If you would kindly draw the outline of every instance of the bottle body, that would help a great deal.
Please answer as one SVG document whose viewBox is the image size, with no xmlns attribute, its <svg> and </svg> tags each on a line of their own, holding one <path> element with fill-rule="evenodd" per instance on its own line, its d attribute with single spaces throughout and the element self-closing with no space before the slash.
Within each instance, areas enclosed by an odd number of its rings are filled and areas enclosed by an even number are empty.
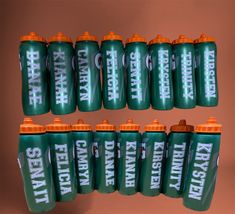
<svg viewBox="0 0 235 214">
<path fill-rule="evenodd" d="M 83 194 L 89 193 L 93 191 L 94 189 L 94 158 L 92 148 L 93 150 L 93 133 L 90 131 L 83 132 L 81 131 L 74 131 L 72 134 L 75 147 L 75 166 L 78 184 L 77 185 L 77 192 Z"/>
<path fill-rule="evenodd" d="M 94 133 L 94 137 L 95 159 L 95 187 L 99 193 L 110 193 L 115 191 L 116 189 L 116 158 L 115 160 L 116 154 L 116 133 L 112 131 L 98 131 Z"/>
<path fill-rule="evenodd" d="M 48 73 L 46 66 L 47 49 L 45 43 L 34 41 L 25 41 L 20 44 L 19 51 L 20 61 L 22 76 L 22 98 L 23 110 L 25 115 L 36 115 L 43 114 L 49 112 L 50 108 L 49 98 Z"/>
<path fill-rule="evenodd" d="M 173 108 L 174 104 L 173 88 L 172 73 L 172 49 L 170 44 L 166 43 L 161 43 L 159 44 L 154 44 L 150 45 L 149 49 L 151 60 L 152 68 L 150 72 L 151 80 L 150 78 L 151 84 L 151 103 L 153 108 L 159 110 L 169 110 Z"/>
<path fill-rule="evenodd" d="M 165 169 L 163 185 L 163 193 L 168 196 L 171 197 L 180 197 L 182 196 L 183 188 L 183 184 L 185 175 L 185 171 L 187 160 L 188 152 L 191 136 L 191 132 L 171 132 L 169 136 L 167 148 Z"/>
<path fill-rule="evenodd" d="M 54 181 L 56 189 L 56 193 L 57 201 L 69 201 L 73 200 L 76 196 L 77 192 L 77 180 L 75 171 L 74 154 L 74 147 L 71 133 L 67 132 L 57 132 L 59 133 L 52 132 L 47 133 L 47 135 L 48 139 L 50 143 L 51 155 L 52 167 L 53 169 Z"/>
<path fill-rule="evenodd" d="M 139 173 L 139 162 L 140 152 L 141 134 L 138 132 L 129 132 L 121 131 L 118 135 L 118 151 L 117 172 L 117 185 L 119 193 L 123 194 L 124 195 L 132 195 L 136 193 L 137 193 L 138 189 Z"/>
<path fill-rule="evenodd" d="M 51 42 L 48 47 L 48 58 L 50 74 L 50 98 L 51 110 L 53 114 L 59 115 L 64 114 L 68 114 L 74 112 L 76 108 L 75 85 L 74 72 L 72 64 L 73 62 L 73 57 L 74 51 L 71 43 L 63 42 Z"/>
<path fill-rule="evenodd" d="M 81 42 L 76 42 L 75 49 L 76 61 L 75 59 L 76 64 L 77 78 L 77 103 L 79 111 L 95 111 L 100 109 L 102 104 L 101 95 L 100 69 L 99 60 L 100 60 L 99 47 L 98 42 L 94 41 L 79 41 Z"/>
<path fill-rule="evenodd" d="M 163 176 L 164 168 L 165 157 L 166 139 L 166 133 L 162 132 L 145 132 L 143 135 L 142 140 L 141 159 L 140 176 L 140 180 L 139 184 L 141 193 L 146 196 L 155 196 L 160 194 L 162 189 Z"/>
<path fill-rule="evenodd" d="M 49 155 L 50 155 L 49 147 L 47 139 L 44 134 L 21 134 L 19 139 L 18 156 L 18 160 L 24 185 L 24 191 L 28 207 L 31 212 L 37 213 L 49 211 L 55 207 L 55 191 L 52 173 L 52 169 Z"/>
<path fill-rule="evenodd" d="M 217 173 L 218 163 L 220 144 L 220 134 L 195 133 L 193 134 L 192 143 L 190 149 L 188 167 L 184 190 L 183 199 L 184 206 L 194 210 L 203 211 L 209 209 L 213 195 L 214 191 Z"/>
<path fill-rule="evenodd" d="M 217 75 L 217 66 L 216 62 L 217 58 L 217 51 L 216 44 L 213 42 L 206 42 L 204 43 L 199 43 L 195 44 L 196 67 L 196 71 L 195 69 L 197 88 L 196 86 L 197 92 L 197 104 L 200 106 L 217 106 L 218 104 L 218 96 Z"/>
<path fill-rule="evenodd" d="M 144 42 L 133 42 L 127 44 L 125 50 L 126 65 L 127 79 L 127 99 L 128 107 L 129 109 L 138 110 L 148 109 L 150 105 L 149 79 L 149 71 L 147 65 L 148 61 L 148 48 L 146 43 Z"/>
<path fill-rule="evenodd" d="M 120 109 L 125 107 L 126 105 L 126 90 L 125 86 L 124 67 L 124 48 L 122 42 L 117 40 L 106 40 L 108 41 L 103 41 L 101 45 L 102 62 L 103 84 L 103 89 L 102 87 L 103 93 L 103 102 L 104 108 L 109 109 Z"/>
<path fill-rule="evenodd" d="M 174 101 L 175 107 L 180 108 L 186 109 L 190 108 L 194 108 L 196 104 L 196 88 L 195 84 L 194 57 L 194 48 L 193 44 L 189 43 L 182 43 L 184 44 L 179 44 L 173 45 L 174 67 L 173 73 L 174 83 Z"/>
</svg>

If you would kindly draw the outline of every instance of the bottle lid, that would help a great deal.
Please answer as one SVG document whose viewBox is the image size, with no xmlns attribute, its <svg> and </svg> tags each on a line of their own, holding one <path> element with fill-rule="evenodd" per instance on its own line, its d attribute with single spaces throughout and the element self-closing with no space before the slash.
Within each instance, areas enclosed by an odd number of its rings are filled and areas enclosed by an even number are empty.
<svg viewBox="0 0 235 214">
<path fill-rule="evenodd" d="M 76 42 L 83 41 L 97 41 L 97 38 L 95 36 L 91 35 L 90 35 L 88 31 L 85 31 L 83 34 L 77 37 Z"/>
<path fill-rule="evenodd" d="M 137 34 L 133 34 L 133 36 L 127 39 L 126 44 L 136 42 L 142 42 L 146 43 L 147 42 L 146 39 Z"/>
<path fill-rule="evenodd" d="M 126 123 L 125 124 L 121 124 L 120 127 L 120 131 L 138 131 L 140 130 L 140 126 L 139 124 L 135 124 L 132 119 L 128 119 Z"/>
<path fill-rule="evenodd" d="M 153 132 L 159 132 L 166 131 L 166 126 L 162 124 L 160 124 L 158 120 L 155 119 L 151 124 L 145 125 L 144 129 L 146 130 L 144 131 Z"/>
<path fill-rule="evenodd" d="M 192 132 L 194 129 L 195 128 L 191 125 L 186 124 L 186 120 L 181 120 L 180 119 L 179 124 L 171 126 L 170 130 L 173 132 Z"/>
<path fill-rule="evenodd" d="M 149 45 L 155 44 L 168 43 L 170 44 L 171 43 L 170 39 L 167 38 L 162 36 L 163 35 L 158 34 L 156 37 L 149 42 Z"/>
<path fill-rule="evenodd" d="M 81 119 L 79 119 L 76 124 L 73 124 L 72 127 L 72 131 L 91 131 L 92 129 L 90 124 L 85 124 L 83 120 Z"/>
<path fill-rule="evenodd" d="M 50 124 L 46 125 L 46 131 L 49 132 L 64 132 L 71 131 L 71 125 L 69 124 L 63 124 L 60 118 L 55 118 L 52 124 Z"/>
<path fill-rule="evenodd" d="M 49 43 L 54 42 L 65 42 L 72 43 L 72 39 L 69 37 L 65 35 L 61 32 L 58 32 L 57 34 L 53 36 L 48 39 Z"/>
<path fill-rule="evenodd" d="M 38 33 L 34 32 L 31 32 L 27 35 L 21 36 L 20 39 L 21 42 L 26 41 L 36 41 L 46 43 L 46 39 L 36 34 Z"/>
<path fill-rule="evenodd" d="M 201 124 L 196 126 L 195 132 L 204 133 L 221 133 L 222 131 L 222 125 L 217 123 L 216 118 L 214 117 L 209 117 L 206 123 L 205 124 Z"/>
<path fill-rule="evenodd" d="M 211 42 L 215 42 L 215 39 L 212 37 L 208 36 L 205 34 L 200 34 L 202 35 L 198 38 L 194 40 L 194 43 L 198 43 Z"/>
<path fill-rule="evenodd" d="M 172 44 L 176 44 L 189 43 L 193 43 L 193 40 L 189 38 L 185 37 L 185 35 L 179 35 L 178 39 L 174 40 L 172 43 Z"/>
<path fill-rule="evenodd" d="M 114 33 L 115 32 L 110 31 L 109 34 L 108 34 L 103 37 L 103 41 L 112 40 L 118 40 L 122 41 L 122 37 L 121 36 Z"/>
<path fill-rule="evenodd" d="M 96 125 L 96 131 L 115 131 L 116 127 L 115 129 L 115 125 L 111 124 L 110 124 L 108 120 L 103 120 L 102 123 Z"/>
<path fill-rule="evenodd" d="M 32 118 L 24 118 L 23 124 L 20 125 L 20 131 L 19 129 L 20 134 L 32 134 L 41 133 L 45 133 L 45 127 L 41 125 L 35 124 L 33 122 Z"/>
</svg>

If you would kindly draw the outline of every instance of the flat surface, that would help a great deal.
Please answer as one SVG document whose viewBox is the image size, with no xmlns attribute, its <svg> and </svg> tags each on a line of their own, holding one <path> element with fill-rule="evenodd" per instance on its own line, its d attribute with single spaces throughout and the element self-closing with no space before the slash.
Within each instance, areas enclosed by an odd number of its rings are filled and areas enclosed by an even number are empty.
<svg viewBox="0 0 235 214">
<path fill-rule="evenodd" d="M 189 124 L 197 124 L 204 123 L 209 116 L 216 116 L 218 121 L 223 124 L 223 130 L 221 142 L 219 176 L 214 198 L 211 209 L 207 213 L 220 213 L 231 214 L 235 213 L 235 122 L 234 112 L 235 100 L 235 44 L 234 40 L 235 36 L 234 22 L 235 18 L 235 0 L 229 0 L 116 0 L 49 0 L 45 1 L 39 0 L 23 0 L 19 1 L 9 0 L 0 0 L 0 90 L 0 167 L 1 171 L 0 180 L 0 214 L 15 214 L 28 213 L 25 201 L 20 173 L 17 165 L 18 135 L 19 125 L 23 120 L 21 101 L 21 73 L 19 68 L 18 53 L 19 38 L 31 31 L 35 31 L 39 34 L 47 38 L 61 31 L 66 35 L 71 36 L 73 40 L 87 30 L 92 34 L 96 35 L 99 41 L 111 30 L 123 36 L 124 41 L 134 33 L 138 33 L 149 41 L 159 33 L 173 40 L 182 34 L 194 39 L 199 37 L 200 33 L 205 33 L 216 38 L 218 50 L 218 62 L 219 106 L 214 108 L 207 108 L 199 107 L 188 110 L 177 109 L 163 112 L 150 109 L 143 111 L 133 111 L 126 109 L 116 111 L 102 110 L 98 112 L 86 113 L 76 112 L 72 114 L 61 116 L 62 120 L 67 123 L 74 123 L 80 118 L 94 126 L 102 120 L 107 118 L 112 123 L 118 125 L 131 118 L 142 127 L 156 118 L 168 127 L 182 119 L 186 119 Z M 86 196 L 78 196 L 76 201 L 59 204 L 52 213 L 90 213 L 94 214 L 99 213 L 167 213 L 192 213 L 187 209 L 183 207 L 181 199 L 170 199 L 163 196 L 151 198 L 144 197 L 139 194 L 128 197 L 122 196 L 117 193 L 106 195 L 102 195 L 95 192 Z M 51 123 L 54 116 L 50 113 L 34 117 L 34 121 L 40 124 Z"/>
</svg>

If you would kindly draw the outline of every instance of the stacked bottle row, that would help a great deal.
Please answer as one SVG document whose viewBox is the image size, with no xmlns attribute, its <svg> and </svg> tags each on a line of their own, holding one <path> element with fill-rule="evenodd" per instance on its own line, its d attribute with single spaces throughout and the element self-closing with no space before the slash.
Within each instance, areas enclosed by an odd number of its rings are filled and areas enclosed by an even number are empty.
<svg viewBox="0 0 235 214">
<path fill-rule="evenodd" d="M 100 109 L 103 101 L 104 108 L 109 109 L 120 109 L 125 107 L 127 103 L 129 109 L 137 110 L 148 109 L 151 105 L 153 109 L 164 110 L 169 110 L 174 107 L 181 108 L 193 108 L 197 105 L 204 106 L 216 106 L 218 103 L 218 95 L 216 71 L 216 57 L 217 53 L 214 39 L 203 34 L 200 38 L 193 40 L 182 35 L 177 39 L 172 42 L 168 39 L 159 35 L 147 44 L 147 41 L 141 36 L 135 34 L 127 40 L 124 48 L 122 37 L 111 32 L 103 38 L 100 48 L 95 36 L 93 36 L 86 32 L 82 35 L 77 37 L 76 43 L 74 49 L 71 38 L 59 33 L 49 39 L 48 41 L 32 32 L 30 34 L 22 37 L 19 51 L 22 74 L 22 98 L 23 108 L 25 115 L 34 115 L 46 113 L 50 111 L 54 114 L 68 114 L 74 112 L 77 106 L 80 111 L 95 111 Z M 102 68 L 102 86 L 101 88 L 100 71 Z"/>
<path fill-rule="evenodd" d="M 55 207 L 55 201 L 66 201 L 73 200 L 76 196 L 77 192 L 81 194 L 89 193 L 95 190 L 102 193 L 110 193 L 117 190 L 124 195 L 132 195 L 139 192 L 147 196 L 156 196 L 162 193 L 171 197 L 183 197 L 183 202 L 186 207 L 196 210 L 207 210 L 211 202 L 215 185 L 220 143 L 221 125 L 216 122 L 215 118 L 209 118 L 206 124 L 197 125 L 194 133 L 193 126 L 187 125 L 185 120 L 181 120 L 179 124 L 171 126 L 170 133 L 166 135 L 166 126 L 161 124 L 156 120 L 145 126 L 145 132 L 141 135 L 139 125 L 130 120 L 120 126 L 120 132 L 116 132 L 116 127 L 105 120 L 100 124 L 96 124 L 96 132 L 92 132 L 91 126 L 80 120 L 75 125 L 63 124 L 59 118 L 54 119 L 54 123 L 43 126 L 34 124 L 30 118 L 25 118 L 24 122 L 20 127 L 19 153 L 18 158 L 23 180 L 26 199 L 30 211 L 35 212 L 47 211 Z"/>
</svg>

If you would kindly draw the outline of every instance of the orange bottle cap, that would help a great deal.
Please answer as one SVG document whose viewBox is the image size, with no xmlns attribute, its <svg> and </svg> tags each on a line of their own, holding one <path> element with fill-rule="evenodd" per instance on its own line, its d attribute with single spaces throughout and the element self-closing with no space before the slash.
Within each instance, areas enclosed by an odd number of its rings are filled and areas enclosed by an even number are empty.
<svg viewBox="0 0 235 214">
<path fill-rule="evenodd" d="M 97 38 L 94 36 L 89 34 L 89 32 L 85 31 L 83 34 L 83 35 L 78 36 L 76 40 L 76 42 L 83 41 L 97 41 Z"/>
<path fill-rule="evenodd" d="M 136 42 L 142 42 L 146 43 L 147 42 L 146 39 L 137 34 L 133 34 L 133 36 L 127 39 L 126 44 Z"/>
<path fill-rule="evenodd" d="M 121 36 L 114 33 L 115 32 L 110 31 L 109 34 L 108 34 L 103 37 L 103 41 L 112 40 L 118 40 L 122 41 L 122 37 Z"/>
<path fill-rule="evenodd" d="M 221 133 L 222 131 L 222 125 L 217 123 L 217 122 L 215 117 L 209 117 L 206 123 L 204 124 L 197 125 L 195 131 L 201 133 Z"/>
<path fill-rule="evenodd" d="M 24 118 L 23 124 L 20 125 L 20 131 L 19 129 L 20 134 L 30 134 L 41 133 L 45 133 L 45 127 L 41 125 L 35 124 L 33 122 L 32 118 Z"/>
<path fill-rule="evenodd" d="M 155 119 L 151 124 L 145 125 L 144 129 L 146 130 L 144 131 L 153 132 L 159 132 L 166 131 L 166 126 L 162 124 L 160 124 L 158 120 Z"/>
<path fill-rule="evenodd" d="M 31 32 L 27 35 L 21 36 L 20 39 L 21 42 L 26 41 L 36 41 L 46 43 L 46 39 L 36 34 L 36 32 Z"/>
<path fill-rule="evenodd" d="M 170 44 L 171 43 L 170 39 L 169 39 L 158 34 L 156 37 L 149 42 L 149 45 L 155 44 L 168 43 Z"/>
<path fill-rule="evenodd" d="M 48 39 L 49 43 L 54 42 L 65 42 L 72 43 L 72 39 L 69 37 L 65 35 L 61 32 L 58 32 L 57 34 L 53 36 Z"/>
<path fill-rule="evenodd" d="M 83 120 L 81 119 L 79 119 L 76 124 L 73 124 L 72 127 L 72 131 L 91 131 L 92 129 L 90 124 L 85 124 Z"/>
<path fill-rule="evenodd" d="M 215 39 L 212 37 L 210 37 L 205 34 L 201 34 L 201 36 L 197 39 L 194 40 L 194 43 L 198 43 L 211 42 L 215 42 Z"/>
<path fill-rule="evenodd" d="M 96 131 L 115 131 L 116 127 L 115 129 L 115 125 L 111 124 L 110 124 L 108 120 L 103 120 L 102 123 L 96 125 Z"/>
<path fill-rule="evenodd" d="M 189 38 L 185 37 L 185 35 L 181 35 L 177 38 L 179 39 L 174 40 L 172 43 L 172 44 L 176 44 L 189 43 L 193 43 L 193 40 Z"/>
<path fill-rule="evenodd" d="M 63 124 L 60 118 L 55 118 L 52 124 L 50 124 L 46 125 L 46 131 L 49 132 L 66 132 L 71 131 L 71 125 L 69 124 Z"/>
<path fill-rule="evenodd" d="M 140 126 L 139 124 L 135 124 L 132 119 L 128 119 L 127 122 L 128 123 L 122 124 L 120 126 L 120 131 L 138 131 L 140 130 Z"/>
<path fill-rule="evenodd" d="M 186 120 L 180 120 L 179 124 L 171 126 L 170 130 L 173 132 L 191 132 L 195 129 L 194 128 L 192 125 L 188 125 L 186 124 Z"/>
</svg>

